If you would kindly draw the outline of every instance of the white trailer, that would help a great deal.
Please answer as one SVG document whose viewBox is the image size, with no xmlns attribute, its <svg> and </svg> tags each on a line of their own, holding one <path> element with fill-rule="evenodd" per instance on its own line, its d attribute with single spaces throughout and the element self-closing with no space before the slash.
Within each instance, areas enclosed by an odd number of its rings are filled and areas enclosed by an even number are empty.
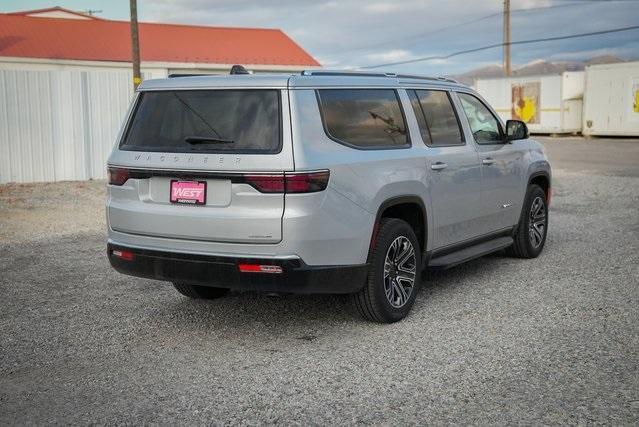
<svg viewBox="0 0 639 427">
<path fill-rule="evenodd" d="M 639 136 L 639 62 L 628 62 L 626 63 L 594 65 L 586 67 L 586 76 L 583 119 L 583 134 L 601 136 Z"/>
<path fill-rule="evenodd" d="M 582 123 L 582 102 L 584 87 L 584 72 L 566 72 L 556 75 L 547 75 L 503 78 L 477 79 L 474 86 L 478 91 L 494 108 L 503 120 L 516 119 L 522 120 L 527 123 L 531 133 L 549 134 L 576 133 L 581 131 Z"/>
</svg>

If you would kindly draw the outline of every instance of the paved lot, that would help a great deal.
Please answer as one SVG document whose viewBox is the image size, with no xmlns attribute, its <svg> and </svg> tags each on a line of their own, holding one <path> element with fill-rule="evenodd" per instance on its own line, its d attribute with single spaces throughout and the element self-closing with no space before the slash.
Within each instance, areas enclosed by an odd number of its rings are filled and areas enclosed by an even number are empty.
<svg viewBox="0 0 639 427">
<path fill-rule="evenodd" d="M 404 322 L 386 326 L 367 323 L 352 315 L 344 298 L 290 296 L 275 298 L 248 293 L 210 302 L 188 301 L 164 283 L 122 276 L 111 270 L 104 254 L 103 182 L 0 187 L 0 424 L 51 423 L 100 423 L 327 424 L 331 423 L 442 424 L 581 423 L 636 424 L 639 419 L 639 143 L 618 140 L 544 139 L 555 167 L 554 193 L 547 248 L 539 259 L 527 261 L 491 256 L 445 272 L 429 274 L 412 313 Z"/>
</svg>

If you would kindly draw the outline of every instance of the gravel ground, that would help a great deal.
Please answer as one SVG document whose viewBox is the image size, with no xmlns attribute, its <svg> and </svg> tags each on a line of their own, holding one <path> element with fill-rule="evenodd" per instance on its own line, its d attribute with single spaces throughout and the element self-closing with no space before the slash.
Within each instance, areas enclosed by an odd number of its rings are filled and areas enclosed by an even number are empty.
<svg viewBox="0 0 639 427">
<path fill-rule="evenodd" d="M 545 140 L 552 160 L 556 159 L 549 237 L 544 253 L 536 260 L 515 260 L 495 254 L 445 272 L 430 272 L 410 317 L 394 325 L 365 323 L 352 314 L 345 299 L 331 296 L 289 296 L 274 298 L 247 292 L 208 302 L 187 300 L 165 283 L 122 276 L 109 268 L 104 246 L 103 182 L 0 186 L 0 424 L 84 423 L 255 424 L 344 424 L 356 422 L 375 424 L 530 424 L 637 424 L 639 420 L 639 159 L 637 146 L 621 141 Z"/>
<path fill-rule="evenodd" d="M 39 240 L 50 240 L 57 237 L 77 233 L 102 233 L 106 226 L 104 203 L 106 196 L 106 181 L 82 181 L 33 184 L 18 184 L 0 185 L 0 244 L 9 242 Z"/>
</svg>

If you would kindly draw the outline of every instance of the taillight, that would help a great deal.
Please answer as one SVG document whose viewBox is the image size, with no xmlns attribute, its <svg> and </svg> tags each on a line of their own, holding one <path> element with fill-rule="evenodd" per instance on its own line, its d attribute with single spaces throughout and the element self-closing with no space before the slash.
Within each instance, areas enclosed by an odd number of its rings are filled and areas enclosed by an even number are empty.
<svg viewBox="0 0 639 427">
<path fill-rule="evenodd" d="M 278 175 L 244 175 L 245 182 L 263 193 L 309 193 L 322 191 L 326 189 L 330 175 L 329 170 L 323 171 L 294 173 Z"/>
<path fill-rule="evenodd" d="M 252 186 L 262 193 L 283 193 L 285 188 L 284 179 L 284 175 L 283 174 L 279 175 L 244 175 L 244 179 L 246 183 Z"/>
<path fill-rule="evenodd" d="M 121 186 L 130 178 L 130 174 L 128 169 L 122 168 L 112 167 L 108 167 L 108 183 L 111 185 Z"/>
<path fill-rule="evenodd" d="M 317 192 L 325 190 L 329 180 L 330 172 L 328 170 L 317 172 L 286 174 L 286 193 L 306 193 Z"/>
</svg>

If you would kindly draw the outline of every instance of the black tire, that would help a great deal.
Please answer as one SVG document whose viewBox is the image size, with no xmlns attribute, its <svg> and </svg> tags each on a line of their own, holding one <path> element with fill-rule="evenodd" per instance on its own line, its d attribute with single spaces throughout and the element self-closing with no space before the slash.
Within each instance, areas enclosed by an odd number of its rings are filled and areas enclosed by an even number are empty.
<svg viewBox="0 0 639 427">
<path fill-rule="evenodd" d="M 548 227 L 548 210 L 546 194 L 540 186 L 533 184 L 528 187 L 519 222 L 514 237 L 514 244 L 506 250 L 507 254 L 514 257 L 523 258 L 535 258 L 542 252 L 546 239 Z M 540 202 L 544 213 L 536 216 L 537 220 L 534 222 L 535 228 L 533 232 L 533 209 L 538 209 L 532 205 Z M 543 231 L 540 233 L 538 225 L 543 217 Z"/>
<path fill-rule="evenodd" d="M 190 298 L 195 299 L 214 299 L 222 297 L 226 295 L 229 290 L 224 288 L 220 288 L 204 286 L 193 285 L 178 283 L 173 283 L 176 290 L 181 294 Z"/>
<path fill-rule="evenodd" d="M 421 284 L 421 250 L 416 236 L 409 224 L 402 220 L 391 218 L 381 219 L 377 238 L 371 256 L 371 264 L 366 284 L 361 290 L 351 296 L 354 307 L 361 316 L 368 320 L 383 323 L 390 323 L 398 321 L 406 317 L 413 305 Z M 394 255 L 405 255 L 398 261 L 389 262 L 388 274 L 384 273 L 387 256 L 393 261 Z M 406 291 L 409 277 L 414 274 L 413 284 L 409 292 Z M 414 260 L 409 253 L 409 246 L 408 241 L 414 252 Z M 390 247 L 396 243 L 395 249 Z"/>
</svg>

